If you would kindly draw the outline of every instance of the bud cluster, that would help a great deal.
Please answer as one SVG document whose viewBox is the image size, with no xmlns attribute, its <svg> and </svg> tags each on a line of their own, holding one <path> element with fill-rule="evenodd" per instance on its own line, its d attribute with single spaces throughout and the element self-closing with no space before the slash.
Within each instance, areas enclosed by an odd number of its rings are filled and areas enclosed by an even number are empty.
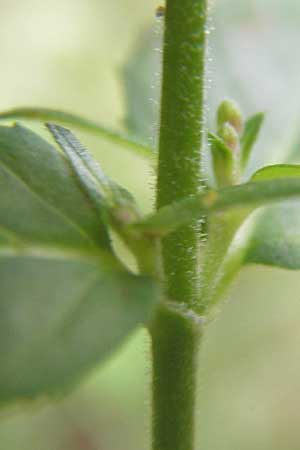
<svg viewBox="0 0 300 450">
<path fill-rule="evenodd" d="M 218 187 L 226 186 L 239 183 L 241 176 L 246 168 L 254 146 L 259 135 L 264 119 L 264 113 L 260 112 L 255 114 L 244 121 L 240 108 L 236 102 L 226 99 L 219 105 L 216 116 L 217 128 L 217 134 L 209 133 L 209 137 L 213 168 L 215 180 Z"/>
<path fill-rule="evenodd" d="M 217 112 L 217 117 L 218 135 L 231 150 L 235 151 L 239 151 L 240 147 L 240 135 L 242 131 L 243 127 L 243 117 L 239 107 L 236 103 L 230 100 L 224 100 L 220 105 Z"/>
<path fill-rule="evenodd" d="M 230 100 L 224 100 L 220 105 L 217 111 L 217 115 L 216 119 L 217 123 L 217 135 L 210 133 L 209 137 L 212 160 L 215 181 L 218 187 L 222 187 L 232 185 L 238 182 L 239 174 L 239 165 L 241 142 L 241 135 L 244 124 L 242 114 L 238 105 L 234 102 Z"/>
</svg>

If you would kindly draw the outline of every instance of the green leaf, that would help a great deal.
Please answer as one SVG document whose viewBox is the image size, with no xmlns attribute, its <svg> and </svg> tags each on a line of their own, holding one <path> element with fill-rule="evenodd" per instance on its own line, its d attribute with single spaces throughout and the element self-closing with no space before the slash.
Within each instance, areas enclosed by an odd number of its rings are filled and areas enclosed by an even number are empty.
<svg viewBox="0 0 300 450">
<path fill-rule="evenodd" d="M 100 204 L 96 210 L 86 191 L 76 178 L 68 160 L 52 146 L 30 131 L 19 126 L 11 127 L 0 127 L 0 405 L 12 401 L 59 393 L 71 386 L 92 367 L 103 360 L 138 324 L 148 321 L 158 297 L 157 285 L 148 277 L 134 275 L 127 271 L 113 254 L 105 225 L 101 221 Z"/>
<path fill-rule="evenodd" d="M 257 139 L 264 120 L 264 113 L 259 113 L 254 115 L 247 120 L 245 124 L 245 128 L 241 140 L 241 166 L 243 170 L 247 164 L 253 147 Z"/>
<path fill-rule="evenodd" d="M 248 244 L 244 259 L 244 264 L 253 263 L 275 266 L 288 269 L 300 269 L 300 201 L 289 201 L 277 205 L 273 205 L 265 208 L 258 213 L 251 228 L 251 233 L 248 237 Z M 256 172 L 252 177 L 252 181 L 267 180 L 285 178 L 296 178 L 300 179 L 300 165 L 291 165 L 283 164 L 264 167 Z"/>
<path fill-rule="evenodd" d="M 247 206 L 246 198 L 243 207 L 227 212 L 212 218 L 213 226 L 208 238 L 206 251 L 208 260 L 216 260 L 210 255 L 217 255 L 225 245 L 226 252 L 218 273 L 215 267 L 207 273 L 212 275 L 212 280 L 205 280 L 202 284 L 207 287 L 203 291 L 201 298 L 205 301 L 205 292 L 209 295 L 207 303 L 212 307 L 219 300 L 227 286 L 232 280 L 243 264 L 252 263 L 265 264 L 292 269 L 300 269 L 300 201 L 289 201 L 266 207 L 256 212 L 245 225 L 241 226 L 254 210 L 256 204 Z M 270 181 L 275 182 L 281 179 L 283 183 L 290 178 L 295 180 L 300 179 L 300 166 L 283 164 L 267 166 L 257 171 L 252 177 L 251 182 L 257 182 L 259 186 L 267 186 L 263 182 Z M 233 243 L 235 233 L 241 228 L 239 236 Z M 224 230 L 220 239 L 219 229 Z M 204 267 L 209 268 L 207 261 Z M 228 244 L 226 248 L 226 238 Z M 216 230 L 215 235 L 212 233 Z"/>
<path fill-rule="evenodd" d="M 279 205 L 273 205 L 266 208 L 259 212 L 253 228 L 245 255 L 244 264 L 253 263 L 279 267 L 287 269 L 300 270 L 300 201 L 291 201 L 285 202 Z"/>
<path fill-rule="evenodd" d="M 275 165 L 266 166 L 260 169 L 251 176 L 251 181 L 257 181 L 277 179 L 284 178 L 300 178 L 300 165 L 283 164 L 279 164 Z"/>
<path fill-rule="evenodd" d="M 29 248 L 25 251 L 18 251 L 11 247 L 1 247 L 0 252 L 0 405 L 8 402 L 62 393 L 73 386 L 90 369 L 94 367 L 110 354 L 138 324 L 149 320 L 158 295 L 156 285 L 147 277 L 136 276 L 126 272 L 108 252 L 104 251 L 96 258 L 83 258 L 51 249 L 39 249 Z"/>
<path fill-rule="evenodd" d="M 101 221 L 99 214 L 77 182 L 66 158 L 52 146 L 31 131 L 18 125 L 13 127 L 0 127 L 0 232 L 8 242 L 12 242 L 21 248 L 28 242 L 33 242 L 37 245 L 49 245 L 53 243 L 61 248 L 84 249 L 97 251 L 97 247 L 110 248 L 110 243 L 106 227 Z"/>
<path fill-rule="evenodd" d="M 49 130 L 58 144 L 68 157 L 73 168 L 83 188 L 87 193 L 105 220 L 105 216 L 110 215 L 121 217 L 128 222 L 136 220 L 141 216 L 133 196 L 129 192 L 106 176 L 99 165 L 77 139 L 72 132 L 58 125 L 52 124 L 46 124 Z"/>
<path fill-rule="evenodd" d="M 212 156 L 213 169 L 217 185 L 221 187 L 234 184 L 234 164 L 233 151 L 225 145 L 222 139 L 212 133 L 208 133 L 208 140 L 210 144 L 210 148 Z"/>
<path fill-rule="evenodd" d="M 44 122 L 51 121 L 82 130 L 93 134 L 98 135 L 104 139 L 109 140 L 133 152 L 139 156 L 147 159 L 152 158 L 154 154 L 152 149 L 149 147 L 132 140 L 116 132 L 103 127 L 100 125 L 90 120 L 68 112 L 36 107 L 36 108 L 25 108 L 18 108 L 0 113 L 0 120 L 14 119 L 35 120 Z"/>
<path fill-rule="evenodd" d="M 128 226 L 141 218 L 141 214 L 133 197 L 127 190 L 117 184 L 104 174 L 98 164 L 70 131 L 57 125 L 51 124 L 47 124 L 48 127 L 58 144 L 68 156 L 80 183 L 91 199 L 94 203 L 104 221 L 114 229 L 134 255 L 141 271 L 145 273 L 154 273 L 153 264 L 156 259 L 154 249 L 155 245 L 152 239 L 145 239 L 145 237 L 137 233 L 131 233 L 131 229 Z"/>
</svg>

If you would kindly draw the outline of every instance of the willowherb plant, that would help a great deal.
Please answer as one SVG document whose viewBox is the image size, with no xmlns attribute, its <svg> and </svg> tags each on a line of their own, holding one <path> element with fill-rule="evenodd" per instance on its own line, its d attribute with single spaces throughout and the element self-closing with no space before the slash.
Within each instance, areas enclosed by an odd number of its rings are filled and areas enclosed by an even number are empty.
<svg viewBox="0 0 300 450">
<path fill-rule="evenodd" d="M 21 108 L 2 113 L 1 120 L 34 119 L 47 122 L 47 127 L 57 145 L 51 145 L 30 130 L 19 125 L 0 126 L 0 403 L 4 405 L 9 402 L 58 394 L 72 386 L 92 367 L 114 350 L 134 328 L 141 324 L 148 328 L 152 344 L 153 381 L 152 388 L 153 430 L 153 450 L 193 450 L 197 355 L 202 337 L 231 282 L 242 267 L 250 263 L 265 264 L 292 269 L 300 269 L 300 246 L 293 236 L 294 223 L 288 219 L 295 213 L 292 203 L 277 203 L 300 195 L 300 166 L 285 164 L 266 166 L 245 179 L 249 159 L 265 117 L 261 112 L 245 120 L 236 102 L 224 100 L 216 112 L 216 129 L 206 133 L 204 125 L 203 96 L 205 79 L 207 0 L 171 0 L 156 13 L 165 19 L 159 143 L 158 155 L 151 149 L 86 119 L 63 112 L 39 108 Z M 156 210 L 144 217 L 132 195 L 103 173 L 100 166 L 70 131 L 61 125 L 85 130 L 110 140 L 146 159 L 157 167 Z M 112 230 L 124 242 L 136 260 L 139 273 L 132 273 L 120 260 L 111 243 Z M 202 161 L 204 152 L 210 152 L 214 184 L 208 184 Z M 256 209 L 276 202 L 275 208 Z"/>
</svg>

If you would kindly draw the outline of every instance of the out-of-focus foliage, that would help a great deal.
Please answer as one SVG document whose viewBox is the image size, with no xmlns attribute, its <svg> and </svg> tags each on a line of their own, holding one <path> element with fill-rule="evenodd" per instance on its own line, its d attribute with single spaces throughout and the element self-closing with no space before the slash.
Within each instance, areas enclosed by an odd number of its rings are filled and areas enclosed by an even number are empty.
<svg viewBox="0 0 300 450">
<path fill-rule="evenodd" d="M 199 390 L 199 445 L 208 450 L 299 450 L 300 339 L 299 324 L 299 274 L 270 269 L 248 269 L 242 275 L 220 317 L 210 327 L 206 341 L 199 356 L 202 360 L 201 380 Z M 120 80 L 125 61 L 131 60 L 147 29 L 153 30 L 154 41 L 161 27 L 153 22 L 156 1 L 118 0 L 111 2 L 104 0 L 43 0 L 1 0 L 0 52 L 2 57 L 0 110 L 27 104 L 68 109 L 78 113 L 89 112 L 89 117 L 113 127 L 121 126 L 128 114 L 124 107 L 126 95 Z M 299 20 L 300 6 L 298 0 L 215 0 L 213 7 L 214 15 L 209 28 L 211 41 L 208 97 L 210 118 L 223 97 L 234 98 L 241 104 L 246 115 L 262 110 L 266 112 L 266 122 L 251 161 L 252 170 L 265 163 L 280 162 L 287 147 L 293 150 L 292 162 L 299 160 L 299 107 L 298 89 L 300 65 L 296 52 L 300 34 Z M 149 349 L 145 334 L 140 332 L 119 355 L 87 381 L 75 394 L 61 402 L 39 408 L 3 412 L 0 424 L 0 443 L 5 450 L 139 450 L 148 448 L 149 434 L 149 419 L 144 417 L 144 405 L 149 403 Z M 147 193 L 148 203 L 142 206 L 146 210 L 153 199 L 152 184 L 146 164 L 118 151 L 115 146 L 101 143 L 96 139 L 84 139 L 100 160 L 105 171 L 136 193 L 139 200 Z M 147 88 L 156 82 L 152 70 L 144 68 L 145 90 L 139 100 L 142 105 L 149 104 L 154 91 Z M 146 140 L 154 134 L 151 130 L 156 121 L 151 119 L 143 132 Z"/>
<path fill-rule="evenodd" d="M 153 29 L 153 24 L 150 30 L 145 32 L 141 40 L 138 41 L 135 49 L 121 73 L 125 97 L 126 113 L 124 120 L 124 125 L 133 135 L 141 138 L 145 141 L 151 141 L 155 144 L 155 134 L 157 133 L 159 110 L 159 96 L 160 76 L 161 54 L 161 24 L 156 26 L 156 33 Z"/>
</svg>

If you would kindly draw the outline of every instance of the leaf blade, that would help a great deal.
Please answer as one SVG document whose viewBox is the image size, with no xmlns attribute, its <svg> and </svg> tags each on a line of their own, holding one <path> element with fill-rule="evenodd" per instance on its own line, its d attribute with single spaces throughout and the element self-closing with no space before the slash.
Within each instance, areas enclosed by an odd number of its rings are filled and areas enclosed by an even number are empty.
<svg viewBox="0 0 300 450">
<path fill-rule="evenodd" d="M 25 241 L 31 241 L 43 243 L 53 242 L 57 245 L 76 247 L 98 247 L 110 248 L 110 242 L 106 228 L 101 221 L 97 212 L 77 183 L 73 176 L 67 161 L 56 149 L 34 133 L 23 127 L 17 125 L 13 127 L 0 127 L 0 227 L 7 229 L 11 233 L 16 233 Z"/>
<path fill-rule="evenodd" d="M 105 225 L 78 182 L 65 156 L 32 132 L 19 126 L 11 127 L 0 127 L 0 384 L 0 404 L 4 406 L 7 402 L 59 393 L 70 386 L 112 351 L 139 325 L 149 319 L 159 295 L 157 284 L 150 277 L 134 275 L 127 271 L 113 253 Z M 82 241 L 76 229 L 81 229 L 84 235 Z"/>
<path fill-rule="evenodd" d="M 1 340 L 0 345 L 0 404 L 27 398 L 31 399 L 41 395 L 50 395 L 62 392 L 110 354 L 138 324 L 149 320 L 154 305 L 157 300 L 157 288 L 153 281 L 146 277 L 138 277 L 120 269 L 113 268 L 99 259 L 99 263 L 64 259 L 49 258 L 46 254 L 42 257 L 23 254 L 11 256 L 0 254 L 0 325 Z"/>
<path fill-rule="evenodd" d="M 248 119 L 245 124 L 245 128 L 241 140 L 241 165 L 242 169 L 244 169 L 249 159 L 252 149 L 255 144 L 259 134 L 264 121 L 265 116 L 264 113 L 257 113 Z"/>
<path fill-rule="evenodd" d="M 212 133 L 208 133 L 208 139 L 212 156 L 212 160 L 216 181 L 219 187 L 223 187 L 225 186 L 234 184 L 234 164 L 233 151 L 216 135 Z"/>
<path fill-rule="evenodd" d="M 257 213 L 253 220 L 250 232 L 247 238 L 246 250 L 244 252 L 243 264 L 260 264 L 292 270 L 296 270 L 300 269 L 300 202 L 296 200 L 289 200 L 276 205 L 267 206 Z M 257 171 L 252 177 L 252 181 L 271 180 L 285 178 L 300 178 L 300 165 L 280 164 L 265 167 Z"/>
<path fill-rule="evenodd" d="M 300 177 L 300 165 L 284 164 L 277 164 L 275 165 L 265 166 L 254 173 L 251 178 L 251 181 L 257 181 L 277 179 L 284 178 L 295 178 Z"/>
<path fill-rule="evenodd" d="M 244 254 L 244 259 L 243 264 L 260 264 L 292 270 L 300 270 L 300 201 L 291 201 L 285 202 L 279 205 L 273 205 L 263 209 L 255 219 L 255 224 L 248 240 L 247 248 Z"/>
</svg>

